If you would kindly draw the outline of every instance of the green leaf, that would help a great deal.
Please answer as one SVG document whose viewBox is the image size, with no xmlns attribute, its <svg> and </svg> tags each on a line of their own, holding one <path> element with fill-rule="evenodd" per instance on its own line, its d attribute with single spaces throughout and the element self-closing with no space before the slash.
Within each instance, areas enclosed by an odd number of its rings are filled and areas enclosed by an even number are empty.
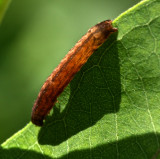
<svg viewBox="0 0 160 159">
<path fill-rule="evenodd" d="M 2 20 L 7 9 L 9 4 L 10 4 L 11 0 L 0 0 L 0 24 Z"/>
<path fill-rule="evenodd" d="M 93 55 L 83 67 L 58 99 L 58 102 L 54 108 L 52 113 L 48 116 L 44 125 L 42 128 L 37 127 L 30 123 L 23 129 L 17 133 L 0 146 L 0 158 L 4 159 L 17 158 L 29 159 L 42 158 L 50 159 L 55 158 L 115 158 L 125 158 L 145 159 L 159 156 L 160 140 L 160 117 L 159 113 L 160 109 L 160 43 L 160 0 L 147 0 L 141 2 L 121 15 L 113 22 L 114 26 L 118 28 L 118 33 L 111 36 Z"/>
</svg>

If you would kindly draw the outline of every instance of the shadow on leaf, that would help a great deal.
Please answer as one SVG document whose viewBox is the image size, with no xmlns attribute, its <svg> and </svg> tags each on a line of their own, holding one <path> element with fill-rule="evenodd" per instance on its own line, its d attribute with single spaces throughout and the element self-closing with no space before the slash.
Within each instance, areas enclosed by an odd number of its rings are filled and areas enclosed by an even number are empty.
<svg viewBox="0 0 160 159">
<path fill-rule="evenodd" d="M 116 39 L 117 37 L 117 33 L 113 35 L 99 48 L 82 68 L 80 72 L 78 72 L 70 84 L 70 90 L 68 86 L 58 99 L 58 103 L 54 108 L 54 112 L 51 117 L 47 117 L 46 121 L 44 125 L 41 129 L 39 133 L 38 139 L 40 144 L 54 145 L 58 145 L 72 136 L 89 127 L 93 126 L 97 122 L 105 115 L 112 113 L 116 113 L 119 109 L 120 102 L 121 98 L 121 93 L 120 70 L 119 62 Z M 63 111 L 58 110 L 57 105 L 64 107 Z"/>
<path fill-rule="evenodd" d="M 159 144 L 160 138 L 160 134 L 151 133 L 140 135 L 139 135 L 126 138 L 126 139 L 121 140 L 107 144 L 99 145 L 93 148 L 89 148 L 90 144 L 88 149 L 81 149 L 70 152 L 67 154 L 63 156 L 58 158 L 59 159 L 67 159 L 65 158 L 71 159 L 75 159 L 98 158 L 103 158 L 101 159 L 108 158 L 119 158 L 124 159 L 128 158 L 133 159 L 147 159 L 145 158 L 151 159 L 155 159 L 160 158 L 160 149 Z M 50 157 L 44 154 L 41 154 L 33 151 L 20 149 L 16 148 L 4 149 L 0 148 L 0 158 L 3 159 L 7 159 L 12 158 L 19 159 L 23 158 L 24 159 L 37 159 L 35 158 L 42 159 L 52 159 L 55 157 Z M 55 154 L 53 153 L 52 153 L 52 149 L 50 154 Z"/>
<path fill-rule="evenodd" d="M 126 138 L 126 139 L 115 142 L 108 144 L 100 145 L 92 149 L 78 150 L 71 152 L 70 153 L 59 158 L 59 159 L 63 159 L 67 158 L 72 159 L 77 158 L 75 159 L 90 158 L 103 158 L 101 159 L 108 158 L 114 158 L 112 159 L 119 158 L 124 159 L 128 158 L 133 159 L 156 159 L 160 158 L 160 149 L 159 144 L 160 138 L 160 134 L 156 135 L 153 133 L 148 133 L 150 134 L 139 135 L 131 137 Z"/>
<path fill-rule="evenodd" d="M 0 148 L 0 159 L 11 159 L 9 158 L 16 159 L 45 159 L 43 158 L 48 159 L 52 159 L 52 158 L 46 155 L 40 153 L 34 152 L 36 151 L 25 150 L 17 148 L 4 149 Z"/>
</svg>

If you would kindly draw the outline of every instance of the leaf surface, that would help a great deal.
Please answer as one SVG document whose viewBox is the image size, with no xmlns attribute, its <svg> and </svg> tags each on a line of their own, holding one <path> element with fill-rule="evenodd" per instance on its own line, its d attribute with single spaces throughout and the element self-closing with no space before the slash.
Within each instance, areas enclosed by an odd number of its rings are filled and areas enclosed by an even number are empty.
<svg viewBox="0 0 160 159">
<path fill-rule="evenodd" d="M 39 128 L 30 123 L 23 129 L 17 133 L 0 146 L 0 158 L 5 159 L 10 159 L 15 158 L 22 159 L 43 158 L 50 159 L 57 158 L 61 159 L 66 158 L 120 158 L 145 159 L 159 156 L 158 151 L 160 147 L 160 98 L 160 8 L 160 0 L 147 0 L 141 2 L 118 17 L 114 20 L 113 25 L 118 28 L 118 33 L 111 36 L 93 55 L 77 74 L 70 84 L 64 91 L 58 99 L 58 102 L 48 117 L 43 127 Z"/>
</svg>

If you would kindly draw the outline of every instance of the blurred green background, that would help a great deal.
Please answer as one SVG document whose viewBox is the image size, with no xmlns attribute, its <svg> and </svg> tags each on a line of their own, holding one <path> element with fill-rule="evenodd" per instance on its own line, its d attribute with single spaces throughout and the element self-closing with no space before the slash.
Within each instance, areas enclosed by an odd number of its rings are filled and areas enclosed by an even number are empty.
<svg viewBox="0 0 160 159">
<path fill-rule="evenodd" d="M 22 128 L 30 121 L 31 111 L 34 102 L 43 83 L 64 56 L 85 33 L 89 28 L 97 23 L 107 19 L 114 19 L 121 13 L 140 1 L 140 0 L 128 1 L 130 0 L 83 0 L 79 1 L 71 0 L 22 0 L 13 0 L 8 9 L 1 25 L 0 26 L 0 143 L 4 142 L 9 137 Z"/>
</svg>

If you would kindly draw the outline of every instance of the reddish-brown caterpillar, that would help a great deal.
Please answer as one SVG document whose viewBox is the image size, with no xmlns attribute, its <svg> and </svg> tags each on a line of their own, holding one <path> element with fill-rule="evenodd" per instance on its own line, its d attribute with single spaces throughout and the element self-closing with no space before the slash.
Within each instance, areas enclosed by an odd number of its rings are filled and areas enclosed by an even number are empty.
<svg viewBox="0 0 160 159">
<path fill-rule="evenodd" d="M 100 23 L 99 23 L 88 30 L 88 31 L 76 44 L 68 53 L 60 63 L 51 74 L 46 81 L 42 87 L 40 91 L 37 99 L 34 104 L 32 111 L 32 115 L 31 120 L 34 124 L 38 126 L 42 126 L 43 125 L 43 121 L 45 117 L 50 111 L 51 109 L 54 105 L 57 100 L 57 98 L 72 79 L 73 77 L 81 68 L 87 61 L 89 57 L 93 54 L 93 52 L 97 49 L 103 44 L 110 34 L 117 31 L 117 29 L 112 27 L 112 22 L 111 20 L 107 20 Z"/>
</svg>

